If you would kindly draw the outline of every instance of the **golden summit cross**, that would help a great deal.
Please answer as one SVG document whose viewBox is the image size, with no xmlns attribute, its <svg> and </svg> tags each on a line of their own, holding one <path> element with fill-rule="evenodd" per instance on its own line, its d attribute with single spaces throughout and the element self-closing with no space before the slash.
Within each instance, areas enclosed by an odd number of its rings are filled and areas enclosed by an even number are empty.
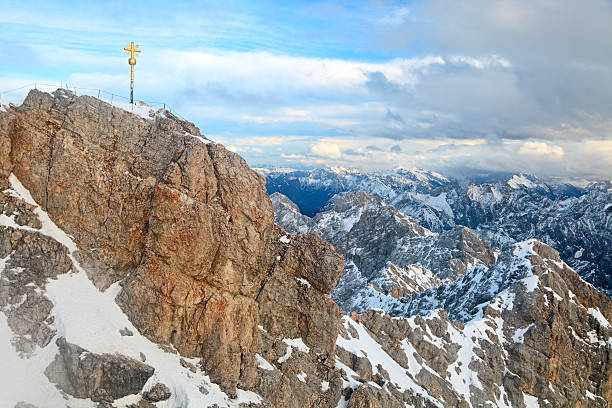
<svg viewBox="0 0 612 408">
<path fill-rule="evenodd" d="M 128 60 L 131 70 L 130 94 L 130 103 L 134 104 L 133 103 L 133 98 L 134 76 L 134 67 L 136 64 L 136 56 L 142 51 L 138 49 L 138 45 L 135 45 L 134 42 L 129 43 L 124 49 L 127 52 L 125 53 L 131 57 Z"/>
</svg>

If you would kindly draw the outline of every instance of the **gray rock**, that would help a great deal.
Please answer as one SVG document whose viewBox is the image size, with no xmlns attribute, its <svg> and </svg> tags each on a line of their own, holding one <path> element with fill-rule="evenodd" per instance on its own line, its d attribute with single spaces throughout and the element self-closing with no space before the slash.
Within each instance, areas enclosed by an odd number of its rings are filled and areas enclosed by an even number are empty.
<svg viewBox="0 0 612 408">
<path fill-rule="evenodd" d="M 143 398 L 150 402 L 157 402 L 169 399 L 172 394 L 169 389 L 166 385 L 161 383 L 157 383 L 149 390 L 143 393 Z"/>
<path fill-rule="evenodd" d="M 133 336 L 133 332 L 127 328 L 122 328 L 124 329 L 120 329 L 119 332 L 122 336 Z"/>
<path fill-rule="evenodd" d="M 57 342 L 59 353 L 45 371 L 45 375 L 61 390 L 77 398 L 89 398 L 97 402 L 111 402 L 116 399 L 132 394 L 138 394 L 142 389 L 144 385 L 154 372 L 154 368 L 130 358 L 118 355 L 103 354 L 101 355 L 92 353 L 76 345 L 70 344 L 63 338 L 58 338 Z"/>
</svg>

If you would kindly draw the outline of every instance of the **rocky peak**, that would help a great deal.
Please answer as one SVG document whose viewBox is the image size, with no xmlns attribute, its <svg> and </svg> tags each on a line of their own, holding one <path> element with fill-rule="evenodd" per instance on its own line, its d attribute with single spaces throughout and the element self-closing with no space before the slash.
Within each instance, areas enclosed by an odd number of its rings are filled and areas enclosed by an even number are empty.
<svg viewBox="0 0 612 408">
<path fill-rule="evenodd" d="M 341 311 L 328 297 L 341 271 L 342 259 L 316 233 L 295 239 L 274 225 L 272 207 L 266 192 L 264 178 L 251 170 L 242 158 L 205 138 L 194 125 L 176 118 L 168 112 L 158 112 L 144 118 L 114 107 L 89 96 L 77 97 L 69 91 L 59 90 L 52 94 L 32 90 L 22 105 L 0 115 L 1 185 L 8 186 L 8 175 L 14 174 L 55 224 L 69 235 L 78 249 L 72 255 L 101 291 L 120 280 L 122 289 L 115 299 L 140 333 L 156 343 L 171 344 L 184 356 L 201 358 L 203 369 L 232 396 L 237 386 L 254 390 L 258 385 L 256 355 L 262 347 L 259 326 L 268 331 L 271 341 L 277 338 L 302 338 L 307 347 L 333 355 Z M 284 322 L 281 328 L 267 315 L 273 311 Z M 281 299 L 270 288 L 274 287 L 291 298 Z M 296 278 L 312 285 L 304 292 Z M 285 301 L 283 309 L 275 302 Z"/>
</svg>

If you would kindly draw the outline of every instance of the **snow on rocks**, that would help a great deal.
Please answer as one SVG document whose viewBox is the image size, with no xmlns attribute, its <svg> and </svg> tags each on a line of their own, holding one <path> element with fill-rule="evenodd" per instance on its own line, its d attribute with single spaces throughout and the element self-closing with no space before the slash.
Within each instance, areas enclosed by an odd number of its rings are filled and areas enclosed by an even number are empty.
<svg viewBox="0 0 612 408">
<path fill-rule="evenodd" d="M 512 340 L 516 343 L 523 343 L 524 341 L 524 335 L 536 324 L 532 323 L 531 324 L 524 328 L 522 328 L 516 329 L 516 331 L 512 337 Z"/>
<path fill-rule="evenodd" d="M 310 288 L 311 286 L 311 285 L 307 280 L 302 278 L 296 277 L 296 281 L 297 281 L 304 286 Z"/>
<path fill-rule="evenodd" d="M 610 328 L 612 327 L 608 320 L 606 319 L 597 307 L 590 307 L 592 308 L 588 308 L 587 312 L 596 319 L 601 326 L 605 328 Z"/>
<path fill-rule="evenodd" d="M 271 364 L 268 361 L 258 354 L 255 354 L 255 357 L 258 364 L 258 367 L 264 370 L 271 371 L 275 370 L 275 367 Z"/>
<path fill-rule="evenodd" d="M 299 351 L 305 353 L 310 353 L 310 348 L 305 344 L 301 338 L 297 338 L 293 339 L 284 338 L 283 341 L 287 346 L 286 353 L 276 361 L 281 364 L 285 362 L 292 356 L 292 351 L 294 347 Z"/>
<path fill-rule="evenodd" d="M 537 397 L 523 393 L 523 397 L 525 406 L 525 408 L 539 408 L 540 406 L 539 402 Z"/>
<path fill-rule="evenodd" d="M 293 348 L 295 348 L 301 352 L 305 353 L 309 353 L 310 352 L 310 348 L 303 342 L 302 338 L 296 338 L 292 339 L 284 338 L 283 341 L 284 343 Z"/>
<path fill-rule="evenodd" d="M 347 338 L 339 335 L 336 344 L 340 347 L 350 352 L 359 357 L 367 358 L 372 366 L 373 375 L 378 373 L 378 365 L 380 364 L 388 374 L 390 381 L 401 391 L 410 390 L 419 395 L 429 400 L 437 406 L 442 406 L 439 402 L 429 395 L 428 391 L 416 383 L 396 361 L 384 351 L 380 344 L 373 339 L 367 331 L 364 326 L 354 321 L 349 316 L 344 316 L 342 320 L 344 326 L 347 330 L 354 329 L 358 336 Z M 356 375 L 347 371 L 347 375 L 351 376 Z M 342 367 L 343 364 L 339 366 L 346 371 L 346 366 Z"/>
</svg>

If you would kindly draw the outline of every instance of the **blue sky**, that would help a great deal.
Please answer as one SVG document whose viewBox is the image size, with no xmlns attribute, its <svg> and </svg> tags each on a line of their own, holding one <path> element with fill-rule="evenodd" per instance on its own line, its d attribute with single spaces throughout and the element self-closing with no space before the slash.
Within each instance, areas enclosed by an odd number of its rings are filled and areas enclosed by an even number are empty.
<svg viewBox="0 0 612 408">
<path fill-rule="evenodd" d="M 137 42 L 143 51 L 136 67 L 136 99 L 166 102 L 182 116 L 196 123 L 204 134 L 240 153 L 253 166 L 307 167 L 337 165 L 359 168 L 423 167 L 456 176 L 476 171 L 531 172 L 546 176 L 612 179 L 612 1 L 543 0 L 399 1 L 251 2 L 230 0 L 221 2 L 150 1 L 146 2 L 4 1 L 0 18 L 0 92 L 33 82 L 64 83 L 79 87 L 101 88 L 121 95 L 129 95 L 129 67 L 122 49 L 129 40 Z M 24 97 L 19 91 L 1 94 L 3 102 Z"/>
</svg>

